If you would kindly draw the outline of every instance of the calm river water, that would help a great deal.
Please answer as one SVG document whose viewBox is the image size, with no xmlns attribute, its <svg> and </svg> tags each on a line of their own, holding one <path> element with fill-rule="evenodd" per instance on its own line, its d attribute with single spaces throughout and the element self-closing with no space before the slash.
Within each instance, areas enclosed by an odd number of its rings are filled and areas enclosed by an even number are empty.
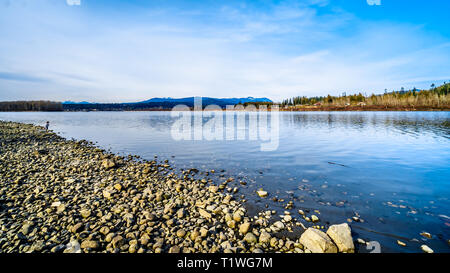
<svg viewBox="0 0 450 273">
<path fill-rule="evenodd" d="M 289 211 L 300 220 L 299 209 L 315 214 L 322 220 L 321 225 L 341 223 L 357 215 L 363 222 L 350 222 L 355 238 L 380 242 L 382 252 L 420 252 L 420 245 L 427 244 L 436 252 L 450 252 L 450 139 L 450 112 L 279 112 L 279 128 L 278 147 L 271 151 L 261 151 L 262 140 L 249 140 L 249 123 L 248 116 L 245 124 L 233 124 L 234 132 L 244 131 L 247 135 L 244 140 L 233 138 L 226 140 L 174 140 L 171 131 L 178 117 L 172 117 L 170 112 L 68 112 L 56 113 L 0 113 L 0 119 L 43 125 L 50 120 L 50 129 L 67 138 L 84 139 L 96 142 L 100 146 L 122 155 L 139 155 L 146 159 L 153 159 L 156 154 L 160 160 L 168 159 L 177 170 L 185 168 L 196 168 L 202 171 L 217 170 L 212 177 L 219 183 L 230 176 L 235 178 L 235 185 L 248 200 L 249 211 L 257 211 L 266 207 L 283 212 L 288 201 L 294 201 L 294 208 Z M 260 188 L 269 192 L 269 199 L 257 198 L 255 191 Z M 428 232 L 434 235 L 432 239 L 421 237 L 420 232 Z M 272 201 L 273 196 L 286 201 L 281 203 Z M 397 240 L 405 242 L 407 247 L 397 246 Z M 368 251 L 362 246 L 358 246 L 360 252 Z M 238 181 L 246 181 L 247 185 L 240 185 Z M 308 226 L 312 225 L 302 220 Z"/>
</svg>

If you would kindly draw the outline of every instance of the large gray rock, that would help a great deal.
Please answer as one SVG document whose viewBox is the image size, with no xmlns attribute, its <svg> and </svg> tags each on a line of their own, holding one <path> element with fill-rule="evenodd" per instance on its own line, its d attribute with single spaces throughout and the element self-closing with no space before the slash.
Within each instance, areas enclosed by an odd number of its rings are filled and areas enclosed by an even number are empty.
<svg viewBox="0 0 450 273">
<path fill-rule="evenodd" d="M 344 224 L 330 226 L 328 230 L 327 229 L 327 234 L 334 242 L 337 246 L 340 252 L 353 253 L 354 253 L 354 245 L 353 240 L 351 234 L 351 230 L 348 224 L 346 223 L 342 223 Z"/>
<path fill-rule="evenodd" d="M 333 242 L 327 235 L 327 234 L 319 230 L 312 228 L 308 228 L 302 235 L 300 239 L 300 243 L 309 250 L 314 253 L 337 253 L 337 247 Z"/>
</svg>

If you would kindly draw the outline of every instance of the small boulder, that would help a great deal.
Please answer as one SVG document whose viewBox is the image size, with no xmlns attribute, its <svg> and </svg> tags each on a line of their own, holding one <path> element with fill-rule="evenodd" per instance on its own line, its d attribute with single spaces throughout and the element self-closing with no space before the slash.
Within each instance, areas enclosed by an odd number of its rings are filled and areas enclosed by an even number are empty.
<svg viewBox="0 0 450 273">
<path fill-rule="evenodd" d="M 273 225 L 277 230 L 281 230 L 285 228 L 285 225 L 280 221 L 278 221 L 273 224 Z"/>
<path fill-rule="evenodd" d="M 332 239 L 337 246 L 340 252 L 353 253 L 354 253 L 354 245 L 353 240 L 351 234 L 351 230 L 348 224 L 346 223 L 342 223 L 344 224 L 330 226 L 327 231 L 327 235 Z"/>
<path fill-rule="evenodd" d="M 308 228 L 302 235 L 300 239 L 300 243 L 309 250 L 314 253 L 337 253 L 337 247 L 333 242 L 327 235 L 327 234 L 319 230 L 312 228 Z"/>
</svg>

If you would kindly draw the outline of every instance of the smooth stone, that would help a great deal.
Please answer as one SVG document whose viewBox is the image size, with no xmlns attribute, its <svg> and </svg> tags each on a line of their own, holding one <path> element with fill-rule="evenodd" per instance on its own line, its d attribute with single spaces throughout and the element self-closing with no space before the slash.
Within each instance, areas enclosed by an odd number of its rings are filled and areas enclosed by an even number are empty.
<svg viewBox="0 0 450 273">
<path fill-rule="evenodd" d="M 60 204 L 57 208 L 56 212 L 59 214 L 60 213 L 64 212 L 66 207 L 64 204 Z"/>
<path fill-rule="evenodd" d="M 256 237 L 253 233 L 250 232 L 248 233 L 244 236 L 244 241 L 245 241 L 250 244 L 253 244 L 257 242 L 257 238 Z"/>
<path fill-rule="evenodd" d="M 213 193 L 219 192 L 218 191 L 219 188 L 217 186 L 213 185 L 211 186 L 209 186 L 209 191 Z"/>
<path fill-rule="evenodd" d="M 280 221 L 278 221 L 274 223 L 273 226 L 274 226 L 278 229 L 281 230 L 285 228 L 285 225 Z"/>
<path fill-rule="evenodd" d="M 357 243 L 366 245 L 367 244 L 366 241 L 360 238 L 358 238 L 357 241 Z"/>
<path fill-rule="evenodd" d="M 182 229 L 179 229 L 176 233 L 177 236 L 181 238 L 182 238 L 186 235 L 186 231 Z"/>
<path fill-rule="evenodd" d="M 71 228 L 71 232 L 74 233 L 76 233 L 82 231 L 84 226 L 83 227 L 83 223 L 78 223 L 76 224 Z"/>
<path fill-rule="evenodd" d="M 98 242 L 91 240 L 86 240 L 81 243 L 81 248 L 84 249 L 97 249 L 99 246 Z"/>
<path fill-rule="evenodd" d="M 114 185 L 114 188 L 118 191 L 120 192 L 122 189 L 122 185 L 118 183 Z"/>
<path fill-rule="evenodd" d="M 106 159 L 102 161 L 102 167 L 106 168 L 104 169 L 109 169 L 115 167 L 116 165 L 114 161 L 109 159 Z"/>
<path fill-rule="evenodd" d="M 195 239 L 200 236 L 200 232 L 199 232 L 196 230 L 194 230 L 190 235 L 191 240 L 193 241 L 197 240 Z"/>
<path fill-rule="evenodd" d="M 426 245 L 421 245 L 421 249 L 423 252 L 430 253 L 434 253 L 434 252 L 431 248 Z"/>
<path fill-rule="evenodd" d="M 260 233 L 259 240 L 259 242 L 262 243 L 268 243 L 270 242 L 271 236 L 269 233 L 264 230 Z"/>
<path fill-rule="evenodd" d="M 251 224 L 248 222 L 244 222 L 246 223 L 241 224 L 239 230 L 239 231 L 241 234 L 245 234 L 249 231 Z"/>
<path fill-rule="evenodd" d="M 177 217 L 179 218 L 183 218 L 185 214 L 185 210 L 182 208 L 178 210 L 177 213 Z"/>
<path fill-rule="evenodd" d="M 87 209 L 84 209 L 80 211 L 80 213 L 83 218 L 87 218 L 91 215 L 91 211 Z"/>
<path fill-rule="evenodd" d="M 263 198 L 268 196 L 268 192 L 266 191 L 260 190 L 258 191 L 257 192 L 258 196 Z"/>
<path fill-rule="evenodd" d="M 179 246 L 173 246 L 169 249 L 169 253 L 180 253 L 181 251 Z"/>
<path fill-rule="evenodd" d="M 25 235 L 27 235 L 31 229 L 32 225 L 30 224 L 24 224 L 22 227 L 21 232 Z"/>
<path fill-rule="evenodd" d="M 102 193 L 104 198 L 110 199 L 112 196 L 111 192 L 107 190 L 103 190 L 103 192 Z"/>
<path fill-rule="evenodd" d="M 202 227 L 200 230 L 200 236 L 203 238 L 207 236 L 209 232 L 207 229 Z"/>
<path fill-rule="evenodd" d="M 211 214 L 204 210 L 205 209 L 199 208 L 198 210 L 200 215 L 205 218 L 210 219 L 212 217 Z"/>
<path fill-rule="evenodd" d="M 100 229 L 100 233 L 104 234 L 102 235 L 107 235 L 109 233 L 110 229 L 110 228 L 105 226 L 101 228 Z"/>
<path fill-rule="evenodd" d="M 119 235 L 119 236 L 114 237 L 111 242 L 114 248 L 118 248 L 122 247 L 125 243 L 125 241 L 122 236 Z"/>
<path fill-rule="evenodd" d="M 239 223 L 240 222 L 242 218 L 240 214 L 237 212 L 236 211 L 233 215 L 233 220 L 237 223 Z"/>
<path fill-rule="evenodd" d="M 227 226 L 230 228 L 234 229 L 236 226 L 236 222 L 234 220 L 231 220 L 227 221 Z"/>
</svg>

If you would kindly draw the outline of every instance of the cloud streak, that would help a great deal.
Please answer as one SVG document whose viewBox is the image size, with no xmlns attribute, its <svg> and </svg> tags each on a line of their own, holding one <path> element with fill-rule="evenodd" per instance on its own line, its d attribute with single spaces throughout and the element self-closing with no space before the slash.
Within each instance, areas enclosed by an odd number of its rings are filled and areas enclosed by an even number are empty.
<svg viewBox="0 0 450 273">
<path fill-rule="evenodd" d="M 16 81 L 23 82 L 48 82 L 48 80 L 46 79 L 41 78 L 27 75 L 28 74 L 12 73 L 4 72 L 0 72 L 0 80 Z"/>
</svg>

